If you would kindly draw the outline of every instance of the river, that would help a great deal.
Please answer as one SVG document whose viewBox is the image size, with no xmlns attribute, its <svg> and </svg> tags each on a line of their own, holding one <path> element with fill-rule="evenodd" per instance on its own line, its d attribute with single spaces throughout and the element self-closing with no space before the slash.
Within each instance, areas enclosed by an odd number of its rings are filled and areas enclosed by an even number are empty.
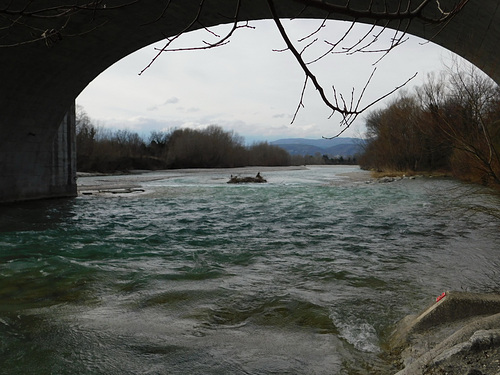
<svg viewBox="0 0 500 375">
<path fill-rule="evenodd" d="M 80 197 L 0 206 L 0 374 L 386 374 L 396 371 L 384 357 L 384 344 L 396 322 L 408 314 L 418 313 L 446 289 L 485 292 L 500 291 L 500 220 L 470 207 L 499 207 L 498 198 L 480 193 L 481 189 L 449 179 L 427 178 L 406 179 L 380 184 L 354 166 L 321 166 L 304 168 L 270 168 L 235 170 L 166 171 L 134 175 L 80 177 Z M 231 174 L 254 175 L 258 171 L 269 181 L 265 184 L 226 184 Z M 118 189 L 132 187 L 127 194 Z"/>
</svg>

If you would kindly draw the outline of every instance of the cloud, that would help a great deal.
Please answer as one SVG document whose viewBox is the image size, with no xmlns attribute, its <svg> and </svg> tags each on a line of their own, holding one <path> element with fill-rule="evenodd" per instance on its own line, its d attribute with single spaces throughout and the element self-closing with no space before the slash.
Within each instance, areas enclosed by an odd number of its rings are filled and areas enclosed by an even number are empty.
<svg viewBox="0 0 500 375">
<path fill-rule="evenodd" d="M 100 120 L 100 125 L 110 129 L 117 130 L 124 129 L 139 133 L 141 135 L 147 135 L 153 131 L 167 131 L 178 128 L 182 128 L 184 125 L 184 121 L 174 120 L 161 120 L 154 118 L 139 116 L 135 116 L 131 117 L 116 117 Z"/>
<path fill-rule="evenodd" d="M 168 99 L 164 102 L 162 104 L 156 105 L 151 106 L 147 108 L 147 111 L 156 111 L 162 107 L 166 106 L 170 104 L 175 104 L 179 102 L 180 101 L 179 98 L 178 98 L 174 96 Z"/>
<path fill-rule="evenodd" d="M 179 98 L 175 97 L 173 97 L 169 98 L 169 99 L 165 101 L 163 105 L 174 104 L 178 103 L 179 102 Z"/>
</svg>

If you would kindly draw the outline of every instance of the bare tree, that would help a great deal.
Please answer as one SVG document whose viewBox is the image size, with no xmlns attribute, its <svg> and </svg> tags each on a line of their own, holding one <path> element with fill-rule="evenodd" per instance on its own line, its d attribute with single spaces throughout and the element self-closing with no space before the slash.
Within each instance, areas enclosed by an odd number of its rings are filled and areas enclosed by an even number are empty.
<svg viewBox="0 0 500 375">
<path fill-rule="evenodd" d="M 456 151 L 455 158 L 460 159 L 455 164 L 475 170 L 475 174 L 479 174 L 481 182 L 486 185 L 491 184 L 500 185 L 500 167 L 498 113 L 499 115 L 500 91 L 498 85 L 472 65 L 463 66 L 454 59 L 452 65 L 448 67 L 439 80 L 429 79 L 428 83 L 417 90 L 419 99 L 426 110 L 431 113 L 439 129 Z"/>
</svg>

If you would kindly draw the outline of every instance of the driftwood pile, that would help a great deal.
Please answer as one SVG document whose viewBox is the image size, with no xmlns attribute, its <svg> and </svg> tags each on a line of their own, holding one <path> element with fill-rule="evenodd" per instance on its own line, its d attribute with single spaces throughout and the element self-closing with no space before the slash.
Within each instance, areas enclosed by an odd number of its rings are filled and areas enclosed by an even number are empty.
<svg viewBox="0 0 500 375">
<path fill-rule="evenodd" d="M 262 177 L 259 172 L 255 177 L 240 177 L 231 175 L 231 176 L 230 180 L 226 183 L 238 184 L 239 183 L 265 183 L 268 181 Z"/>
</svg>

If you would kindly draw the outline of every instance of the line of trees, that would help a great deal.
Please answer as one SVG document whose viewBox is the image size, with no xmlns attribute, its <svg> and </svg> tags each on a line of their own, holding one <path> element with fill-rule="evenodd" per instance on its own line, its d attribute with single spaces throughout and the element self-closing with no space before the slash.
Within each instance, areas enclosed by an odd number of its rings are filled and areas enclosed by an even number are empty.
<svg viewBox="0 0 500 375">
<path fill-rule="evenodd" d="M 165 136 L 169 140 L 159 143 L 152 139 L 150 143 L 160 150 L 162 156 L 168 168 L 192 168 L 223 167 L 227 168 L 254 165 L 261 166 L 286 166 L 291 164 L 290 155 L 282 148 L 263 142 L 255 143 L 248 147 L 244 145 L 244 139 L 232 131 L 227 132 L 218 126 L 212 125 L 203 130 L 183 129 L 176 130 Z"/>
<path fill-rule="evenodd" d="M 351 156 L 331 156 L 327 154 L 322 154 L 319 152 L 317 152 L 313 155 L 309 154 L 303 155 L 291 155 L 291 164 L 294 165 L 357 165 L 357 155 Z"/>
<path fill-rule="evenodd" d="M 152 131 L 146 141 L 136 133 L 126 130 L 113 131 L 95 125 L 81 107 L 77 109 L 76 131 L 77 153 L 77 167 L 78 171 L 97 172 L 111 172 L 138 169 L 202 168 L 253 166 L 286 166 L 291 165 L 291 157 L 287 151 L 279 147 L 263 142 L 256 143 L 250 146 L 245 146 L 243 138 L 232 131 L 228 132 L 218 126 L 212 125 L 202 130 L 186 129 L 178 129 L 167 132 Z"/>
<path fill-rule="evenodd" d="M 387 172 L 393 171 L 406 172 L 445 172 L 463 180 L 494 187 L 500 189 L 500 89 L 495 83 L 472 66 L 465 68 L 455 65 L 438 75 L 430 75 L 424 84 L 411 93 L 402 93 L 384 109 L 370 112 L 366 118 L 367 138 L 363 155 L 358 158 L 361 168 Z"/>
</svg>

